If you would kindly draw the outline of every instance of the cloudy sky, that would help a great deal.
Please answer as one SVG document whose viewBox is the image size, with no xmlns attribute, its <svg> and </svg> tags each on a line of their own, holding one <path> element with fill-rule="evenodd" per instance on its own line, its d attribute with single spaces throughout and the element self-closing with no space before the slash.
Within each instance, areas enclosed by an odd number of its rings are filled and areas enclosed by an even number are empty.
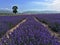
<svg viewBox="0 0 60 45">
<path fill-rule="evenodd" d="M 19 9 L 19 11 L 32 11 L 30 10 L 35 11 L 43 11 L 47 10 L 56 11 L 60 11 L 60 0 L 0 0 L 0 9 L 5 10 L 13 10 L 11 8 L 13 7 L 11 6 L 17 5 Z"/>
</svg>

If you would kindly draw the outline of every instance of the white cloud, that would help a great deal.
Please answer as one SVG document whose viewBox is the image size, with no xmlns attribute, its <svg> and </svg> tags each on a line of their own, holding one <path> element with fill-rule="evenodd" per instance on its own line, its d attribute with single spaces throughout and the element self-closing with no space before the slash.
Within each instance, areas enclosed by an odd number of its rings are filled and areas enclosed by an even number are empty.
<svg viewBox="0 0 60 45">
<path fill-rule="evenodd" d="M 41 10 L 49 10 L 60 11 L 60 0 L 51 0 L 53 1 L 50 0 L 52 2 L 39 2 L 35 1 L 31 2 L 31 4 L 40 6 L 41 5 L 45 6 L 47 7 Z M 47 1 L 49 0 L 47 0 L 45 0 Z M 43 8 L 43 7 L 42 6 L 42 8 Z"/>
<path fill-rule="evenodd" d="M 54 1 L 49 7 L 53 10 L 55 10 L 60 11 L 60 0 L 54 0 Z"/>
<path fill-rule="evenodd" d="M 11 10 L 8 8 L 0 8 L 0 10 Z"/>
<path fill-rule="evenodd" d="M 47 2 L 37 2 L 35 1 L 30 3 L 37 5 L 43 4 L 41 5 L 49 5 L 51 3 Z"/>
</svg>

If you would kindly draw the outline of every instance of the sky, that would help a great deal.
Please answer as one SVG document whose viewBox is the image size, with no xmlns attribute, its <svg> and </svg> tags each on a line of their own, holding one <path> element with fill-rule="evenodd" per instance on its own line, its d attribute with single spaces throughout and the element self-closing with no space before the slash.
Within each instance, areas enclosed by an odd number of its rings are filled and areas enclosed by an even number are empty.
<svg viewBox="0 0 60 45">
<path fill-rule="evenodd" d="M 53 11 L 60 11 L 60 0 L 0 0 L 0 9 L 3 10 L 12 10 L 12 8 L 15 4 L 18 8 L 19 13 L 20 12 L 27 11 L 46 11 L 44 10 Z"/>
</svg>

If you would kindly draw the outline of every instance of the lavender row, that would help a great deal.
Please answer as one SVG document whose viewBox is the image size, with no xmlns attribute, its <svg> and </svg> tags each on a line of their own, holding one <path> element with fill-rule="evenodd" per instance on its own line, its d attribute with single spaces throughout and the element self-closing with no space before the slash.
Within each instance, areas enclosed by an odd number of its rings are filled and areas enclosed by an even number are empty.
<svg viewBox="0 0 60 45">
<path fill-rule="evenodd" d="M 9 36 L 9 38 L 7 38 L 6 34 L 5 37 L 2 37 L 1 44 L 4 45 L 60 45 L 60 43 L 56 40 L 54 36 L 51 36 L 49 32 L 48 33 L 48 28 L 47 30 L 44 26 L 37 22 L 31 17 L 32 18 L 26 18 L 28 19 L 27 22 L 26 22 L 22 24 L 16 29 L 15 30 L 15 31 L 11 33 L 13 34 L 8 34 Z"/>
<path fill-rule="evenodd" d="M 10 29 L 12 28 L 27 17 L 23 16 L 0 16 L 0 38 Z"/>
<path fill-rule="evenodd" d="M 35 18 L 36 16 L 38 20 L 43 23 L 47 24 L 49 27 L 50 29 L 51 27 L 52 31 L 60 33 L 60 14 L 43 14 L 41 15 L 36 15 Z"/>
<path fill-rule="evenodd" d="M 60 14 L 38 14 L 40 15 L 35 15 L 35 17 L 39 17 L 37 18 L 45 20 L 48 22 L 53 22 L 53 24 L 56 20 L 56 22 L 60 22 Z"/>
</svg>

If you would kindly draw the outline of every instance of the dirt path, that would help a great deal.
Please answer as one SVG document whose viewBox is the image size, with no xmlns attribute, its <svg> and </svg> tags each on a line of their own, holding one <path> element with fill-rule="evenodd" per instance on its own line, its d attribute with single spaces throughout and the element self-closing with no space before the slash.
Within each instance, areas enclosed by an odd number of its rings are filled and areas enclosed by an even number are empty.
<svg viewBox="0 0 60 45">
<path fill-rule="evenodd" d="M 51 35 L 56 37 L 60 39 L 60 37 L 57 36 L 60 36 L 60 35 L 56 33 L 51 31 L 51 30 L 48 26 L 48 25 L 41 22 L 37 19 L 34 17 L 33 17 L 36 21 L 40 23 L 45 27 L 47 28 Z M 9 34 L 11 34 L 14 30 L 20 26 L 20 24 L 24 23 L 25 21 L 26 23 L 26 19 L 25 19 L 19 23 L 14 27 L 8 31 L 6 33 L 4 36 L 6 35 L 7 37 L 8 38 L 9 38 Z M 60 40 L 59 41 L 60 43 Z"/>
<path fill-rule="evenodd" d="M 47 28 L 51 35 L 52 36 L 54 36 L 59 39 L 58 40 L 60 43 L 60 36 L 59 38 L 60 34 L 56 33 L 50 30 L 52 29 L 48 27 L 48 25 L 41 22 L 37 19 L 34 17 L 35 20 L 40 23 L 45 27 Z"/>
<path fill-rule="evenodd" d="M 8 38 L 9 38 L 9 34 L 11 34 L 14 30 L 20 26 L 20 24 L 24 23 L 26 20 L 25 18 L 24 20 L 23 20 L 14 27 L 5 33 L 7 34 L 3 35 L 6 36 Z"/>
</svg>

